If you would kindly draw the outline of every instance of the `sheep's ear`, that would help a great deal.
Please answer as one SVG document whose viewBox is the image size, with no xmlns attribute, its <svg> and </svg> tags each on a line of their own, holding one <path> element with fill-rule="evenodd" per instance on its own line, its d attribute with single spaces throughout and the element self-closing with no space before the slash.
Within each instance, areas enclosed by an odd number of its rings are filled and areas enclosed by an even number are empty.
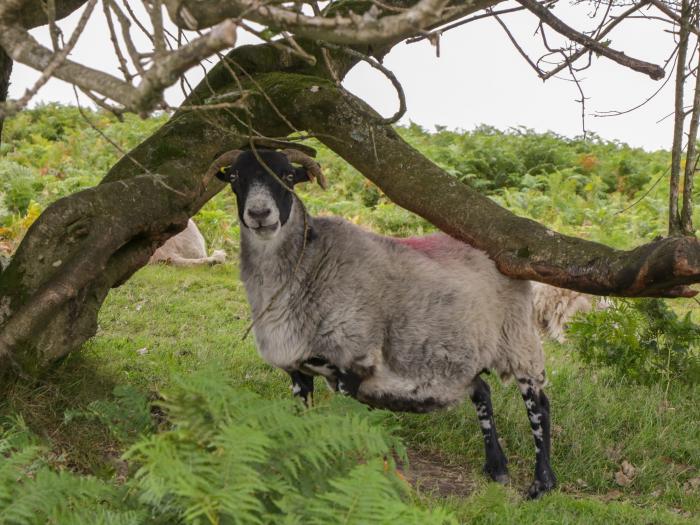
<svg viewBox="0 0 700 525">
<path fill-rule="evenodd" d="M 292 185 L 296 185 L 296 184 L 305 182 L 309 182 L 311 179 L 308 172 L 306 168 L 302 167 L 293 167 L 293 178 Z"/>
<path fill-rule="evenodd" d="M 231 182 L 232 178 L 232 169 L 231 171 L 232 166 L 224 166 L 217 170 L 216 174 L 215 174 L 218 179 L 224 182 Z"/>
</svg>

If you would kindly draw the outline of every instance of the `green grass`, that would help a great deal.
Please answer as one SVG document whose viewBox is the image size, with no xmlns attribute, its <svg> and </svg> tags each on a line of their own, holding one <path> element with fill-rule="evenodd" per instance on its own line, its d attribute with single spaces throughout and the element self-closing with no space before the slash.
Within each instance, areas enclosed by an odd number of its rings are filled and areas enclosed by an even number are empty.
<svg viewBox="0 0 700 525">
<path fill-rule="evenodd" d="M 700 514 L 700 493 L 683 487 L 687 480 L 700 476 L 700 420 L 697 407 L 700 389 L 671 384 L 666 393 L 664 386 L 645 387 L 621 383 L 601 372 L 582 368 L 565 345 L 549 344 L 547 348 L 553 420 L 553 462 L 561 488 L 540 502 L 523 502 L 521 496 L 531 479 L 534 455 L 522 400 L 513 385 L 502 386 L 491 377 L 496 419 L 510 462 L 512 487 L 493 487 L 481 473 L 484 452 L 472 405 L 468 402 L 451 410 L 424 415 L 397 415 L 402 435 L 409 448 L 436 453 L 464 470 L 464 483 L 477 488 L 467 500 L 451 499 L 446 503 L 463 522 L 486 523 L 690 523 Z M 64 422 L 64 411 L 82 409 L 96 399 L 109 399 L 114 385 L 128 384 L 154 394 L 178 374 L 186 374 L 214 364 L 227 373 L 235 384 L 254 391 L 267 398 L 285 398 L 291 394 L 286 374 L 265 364 L 256 354 L 252 338 L 240 340 L 249 323 L 249 312 L 234 263 L 208 268 L 180 269 L 153 265 L 138 272 L 129 282 L 111 293 L 100 315 L 98 334 L 81 351 L 67 358 L 36 387 L 18 384 L 1 405 L 2 414 L 19 413 L 52 449 L 52 461 L 59 466 L 108 478 L 118 472 L 120 448 L 100 422 L 77 419 Z M 623 459 L 633 463 L 638 473 L 630 485 L 620 488 L 613 478 Z M 427 506 L 435 501 L 434 496 L 425 493 L 419 496 Z M 318 382 L 319 396 L 331 396 Z"/>
<path fill-rule="evenodd" d="M 688 480 L 700 478 L 700 387 L 677 384 L 645 386 L 627 384 L 604 370 L 584 367 L 569 346 L 546 344 L 549 395 L 553 414 L 553 466 L 559 478 L 559 489 L 539 502 L 523 502 L 522 495 L 533 474 L 534 450 L 522 400 L 515 387 L 487 378 L 492 387 L 496 421 L 510 464 L 512 485 L 504 488 L 488 483 L 482 474 L 483 444 L 471 403 L 428 415 L 396 415 L 404 442 L 414 450 L 437 456 L 462 470 L 464 484 L 475 489 L 469 497 L 444 500 L 422 491 L 415 496 L 425 506 L 447 505 L 463 523 L 491 524 L 554 523 L 622 523 L 637 524 L 700 523 L 700 488 L 688 486 Z M 187 269 L 153 266 L 142 269 L 122 287 L 112 291 L 100 313 L 98 334 L 34 384 L 17 383 L 0 400 L 0 425 L 22 417 L 50 450 L 47 459 L 53 466 L 117 481 L 123 473 L 122 446 L 99 420 L 64 416 L 85 410 L 92 401 L 112 399 L 115 386 L 130 384 L 153 398 L 177 376 L 216 365 L 237 385 L 273 400 L 291 396 L 287 374 L 265 364 L 255 351 L 252 336 L 241 340 L 251 320 L 235 261 L 221 266 Z M 398 129 L 404 138 L 458 179 L 476 187 L 520 215 L 531 217 L 564 232 L 626 248 L 663 234 L 667 212 L 667 187 L 653 184 L 668 166 L 668 152 L 647 153 L 618 143 L 565 138 L 523 130 L 505 133 L 486 127 L 465 134 L 442 130 L 432 135 L 415 126 Z M 52 106 L 24 112 L 7 123 L 0 164 L 0 251 L 14 248 L 38 212 L 55 199 L 95 183 L 119 155 L 71 109 Z M 433 231 L 432 225 L 390 203 L 380 191 L 327 149 L 319 147 L 319 159 L 332 186 L 327 193 L 311 186 L 301 191 L 310 212 L 337 214 L 385 234 L 410 235 Z M 224 191 L 205 206 L 196 219 L 211 249 L 224 247 L 234 261 L 238 248 L 235 200 Z M 91 116 L 123 148 L 133 147 L 164 119 L 115 121 L 100 112 Z M 636 471 L 631 483 L 619 487 L 614 478 L 623 460 L 632 463 Z M 680 312 L 699 309 L 693 300 L 675 300 L 672 307 Z M 648 190 L 650 194 L 628 211 L 618 214 Z M 318 381 L 319 397 L 331 396 Z M 700 224 L 700 207 L 694 218 Z"/>
</svg>

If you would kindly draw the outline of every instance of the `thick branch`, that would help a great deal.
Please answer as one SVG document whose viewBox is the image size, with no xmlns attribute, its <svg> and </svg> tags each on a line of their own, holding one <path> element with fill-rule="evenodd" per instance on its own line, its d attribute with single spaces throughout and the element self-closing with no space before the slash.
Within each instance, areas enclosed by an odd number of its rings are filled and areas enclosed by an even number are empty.
<svg viewBox="0 0 700 525">
<path fill-rule="evenodd" d="M 543 22 L 559 33 L 591 50 L 616 62 L 624 66 L 645 74 L 655 80 L 662 79 L 665 75 L 664 70 L 658 65 L 654 64 L 630 57 L 619 51 L 615 50 L 600 42 L 584 34 L 577 31 L 552 14 L 548 8 L 534 0 L 516 0 L 522 5 L 538 17 Z"/>
<path fill-rule="evenodd" d="M 20 27 L 28 29 L 44 25 L 48 23 L 44 0 L 6 0 L 7 5 L 2 10 L 12 12 L 13 21 L 18 23 Z M 88 1 L 86 0 L 56 0 L 55 3 L 56 10 L 55 15 L 56 21 L 68 16 Z"/>
<path fill-rule="evenodd" d="M 289 108 L 288 117 L 299 127 L 319 134 L 320 139 L 377 185 L 397 204 L 423 217 L 444 231 L 489 253 L 504 274 L 517 278 L 541 281 L 558 286 L 601 295 L 678 297 L 695 295 L 687 284 L 700 282 L 700 241 L 690 237 L 658 240 L 629 251 L 616 250 L 601 244 L 559 234 L 534 221 L 518 217 L 469 187 L 460 183 L 403 141 L 391 127 L 377 123 L 373 111 L 363 102 L 341 88 L 320 79 L 315 84 L 321 89 L 309 90 L 311 79 L 300 77 L 295 80 L 291 74 L 282 85 L 272 74 L 261 82 L 271 98 Z"/>
<path fill-rule="evenodd" d="M 257 0 L 226 0 L 203 2 L 195 0 L 165 0 L 165 4 L 173 21 L 182 28 L 193 30 L 209 27 L 227 18 L 236 18 L 243 17 L 254 22 L 291 32 L 300 37 L 342 44 L 375 44 L 403 39 L 439 21 L 444 7 L 448 4 L 448 0 L 421 0 L 415 5 L 400 13 L 379 17 L 370 10 L 363 15 L 352 15 L 331 17 L 307 16 L 295 11 Z"/>
</svg>

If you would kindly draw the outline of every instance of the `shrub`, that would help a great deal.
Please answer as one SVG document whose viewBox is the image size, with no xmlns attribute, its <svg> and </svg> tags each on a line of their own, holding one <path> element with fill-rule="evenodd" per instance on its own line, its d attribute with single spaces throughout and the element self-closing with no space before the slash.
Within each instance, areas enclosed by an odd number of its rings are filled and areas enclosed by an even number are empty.
<svg viewBox="0 0 700 525">
<path fill-rule="evenodd" d="M 78 523 L 293 524 L 378 523 L 434 524 L 455 523 L 452 517 L 440 508 L 425 510 L 410 500 L 406 482 L 396 472 L 392 457 L 406 455 L 392 428 L 393 415 L 380 411 L 371 411 L 351 400 L 336 397 L 330 402 L 305 410 L 293 399 L 271 401 L 232 386 L 222 371 L 210 368 L 177 380 L 171 389 L 163 392 L 159 408 L 164 411 L 164 429 L 154 434 L 152 425 L 143 424 L 148 412 L 147 403 L 130 389 L 118 389 L 116 401 L 92 403 L 86 412 L 104 421 L 123 438 L 121 419 L 138 422 L 143 432 L 123 457 L 131 465 L 129 478 L 122 485 L 51 468 L 34 439 L 28 436 L 20 421 L 0 432 L 0 453 L 5 459 L 0 465 L 0 524 Z"/>
<path fill-rule="evenodd" d="M 616 300 L 613 307 L 603 310 L 593 311 L 572 321 L 569 326 L 569 339 L 577 349 L 581 358 L 587 363 L 610 368 L 619 376 L 644 384 L 675 380 L 688 383 L 700 383 L 700 326 L 692 321 L 690 311 L 681 319 L 662 299 L 640 299 L 636 300 Z"/>
</svg>

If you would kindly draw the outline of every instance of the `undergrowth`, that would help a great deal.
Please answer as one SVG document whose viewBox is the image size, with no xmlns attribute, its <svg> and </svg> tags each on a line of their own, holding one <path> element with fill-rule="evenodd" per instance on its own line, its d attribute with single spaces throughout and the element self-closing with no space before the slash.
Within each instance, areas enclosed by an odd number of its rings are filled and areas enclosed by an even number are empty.
<svg viewBox="0 0 700 525">
<path fill-rule="evenodd" d="M 132 388 L 120 387 L 113 401 L 92 402 L 84 413 L 74 412 L 69 417 L 94 417 L 104 423 L 127 448 L 122 457 L 128 468 L 122 479 L 105 480 L 52 467 L 43 454 L 47 451 L 19 418 L 7 421 L 0 435 L 0 523 L 15 524 L 202 524 L 336 524 L 401 523 L 421 525 L 456 523 L 448 511 L 440 508 L 424 509 L 412 502 L 407 483 L 396 472 L 394 458 L 406 455 L 389 413 L 367 409 L 340 397 L 303 411 L 295 400 L 266 400 L 253 393 L 233 387 L 219 367 L 211 366 L 197 373 L 175 379 L 150 408 L 158 411 L 160 421 L 155 424 L 145 398 Z"/>
</svg>

